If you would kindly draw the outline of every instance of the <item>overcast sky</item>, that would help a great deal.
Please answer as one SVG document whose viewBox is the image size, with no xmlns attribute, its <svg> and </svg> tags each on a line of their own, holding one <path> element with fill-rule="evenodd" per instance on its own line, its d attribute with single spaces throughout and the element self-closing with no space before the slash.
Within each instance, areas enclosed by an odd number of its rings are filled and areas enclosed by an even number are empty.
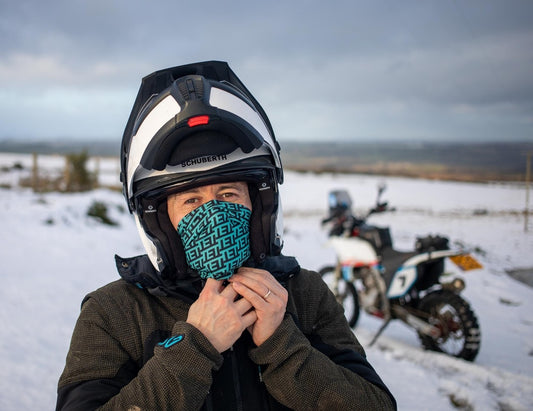
<svg viewBox="0 0 533 411">
<path fill-rule="evenodd" d="M 427 140 L 436 141 L 479 140 L 488 141 L 533 140 L 533 0 L 425 0 L 271 1 L 89 0 L 0 0 L 0 138 L 90 138 L 120 140 L 128 116 L 142 77 L 158 69 L 204 60 L 226 60 L 267 111 L 279 140 Z"/>
</svg>

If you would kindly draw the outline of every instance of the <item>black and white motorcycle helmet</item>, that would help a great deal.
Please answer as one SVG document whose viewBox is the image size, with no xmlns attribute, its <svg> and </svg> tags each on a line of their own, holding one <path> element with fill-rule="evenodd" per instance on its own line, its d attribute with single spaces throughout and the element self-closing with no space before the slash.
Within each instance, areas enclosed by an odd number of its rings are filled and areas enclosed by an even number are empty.
<svg viewBox="0 0 533 411">
<path fill-rule="evenodd" d="M 168 278 L 184 278 L 188 273 L 181 240 L 168 217 L 166 199 L 169 194 L 196 186 L 227 181 L 248 181 L 252 206 L 250 237 L 252 257 L 259 262 L 269 255 L 279 255 L 282 247 L 282 221 L 278 185 L 284 181 L 278 145 L 271 125 L 263 109 L 225 62 L 211 61 L 175 67 L 155 72 L 144 78 L 124 132 L 121 149 L 121 178 L 124 194 L 130 211 L 134 216 L 142 242 L 153 265 L 162 276 Z"/>
</svg>

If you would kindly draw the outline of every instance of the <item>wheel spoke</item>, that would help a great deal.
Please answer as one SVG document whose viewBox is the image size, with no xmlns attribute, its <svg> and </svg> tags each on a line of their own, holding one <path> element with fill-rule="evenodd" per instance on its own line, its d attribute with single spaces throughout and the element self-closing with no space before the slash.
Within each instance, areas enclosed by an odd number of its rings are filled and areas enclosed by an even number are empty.
<svg viewBox="0 0 533 411">
<path fill-rule="evenodd" d="M 420 303 L 419 310 L 427 313 L 426 320 L 440 330 L 441 334 L 438 338 L 434 339 L 428 336 L 419 334 L 421 341 L 425 348 L 432 350 L 441 352 L 468 360 L 473 361 L 479 350 L 479 330 L 477 319 L 466 301 L 456 294 L 449 292 L 428 294 Z M 474 341 L 474 344 L 470 344 L 469 341 Z"/>
</svg>

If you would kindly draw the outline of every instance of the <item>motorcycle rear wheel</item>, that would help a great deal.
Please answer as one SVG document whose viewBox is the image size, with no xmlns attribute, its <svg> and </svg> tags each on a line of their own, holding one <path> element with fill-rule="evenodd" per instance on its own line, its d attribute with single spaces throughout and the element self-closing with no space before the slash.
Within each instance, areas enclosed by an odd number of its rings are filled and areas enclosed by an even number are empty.
<svg viewBox="0 0 533 411">
<path fill-rule="evenodd" d="M 480 331 L 477 318 L 467 302 L 460 296 L 450 291 L 443 290 L 443 291 L 430 293 L 423 298 L 419 303 L 418 310 L 427 314 L 423 318 L 441 331 L 441 337 L 435 338 L 419 333 L 419 337 L 422 344 L 426 349 L 443 353 L 469 361 L 474 361 L 480 349 Z"/>
<path fill-rule="evenodd" d="M 350 327 L 353 328 L 356 324 L 358 320 L 360 307 L 359 306 L 359 301 L 355 287 L 352 283 L 347 281 L 343 278 L 342 278 L 335 282 L 335 266 L 327 266 L 320 269 L 319 273 L 324 281 L 328 286 L 335 296 L 337 300 L 344 308 L 344 313 Z"/>
</svg>

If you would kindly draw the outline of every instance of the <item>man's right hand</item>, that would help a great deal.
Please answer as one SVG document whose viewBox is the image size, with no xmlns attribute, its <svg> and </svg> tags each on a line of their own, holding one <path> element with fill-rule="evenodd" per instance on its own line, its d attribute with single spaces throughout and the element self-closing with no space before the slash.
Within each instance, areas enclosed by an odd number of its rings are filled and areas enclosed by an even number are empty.
<svg viewBox="0 0 533 411">
<path fill-rule="evenodd" d="M 244 298 L 236 299 L 238 295 L 235 291 L 232 286 L 224 286 L 222 281 L 218 281 L 213 279 L 207 279 L 205 286 L 198 298 L 191 306 L 188 314 L 187 323 L 191 324 L 201 331 L 204 335 L 220 353 L 230 348 L 241 335 L 245 329 L 255 323 L 257 316 L 251 304 Z"/>
</svg>

